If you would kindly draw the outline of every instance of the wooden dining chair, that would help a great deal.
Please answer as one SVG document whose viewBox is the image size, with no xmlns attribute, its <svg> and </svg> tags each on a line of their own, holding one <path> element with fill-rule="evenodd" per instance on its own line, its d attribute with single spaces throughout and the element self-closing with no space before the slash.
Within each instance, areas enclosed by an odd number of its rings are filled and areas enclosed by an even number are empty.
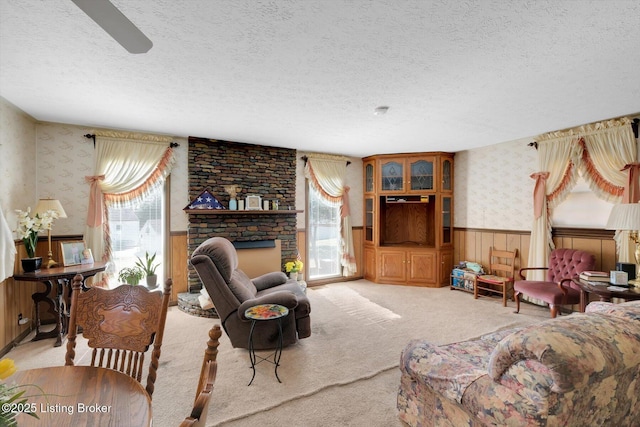
<svg viewBox="0 0 640 427">
<path fill-rule="evenodd" d="M 163 292 L 149 290 L 143 286 L 121 285 L 114 289 L 94 288 L 82 291 L 83 276 L 77 275 L 73 278 L 67 349 L 65 359 L 65 365 L 74 365 L 75 351 L 78 328 L 82 329 L 82 336 L 88 340 L 88 346 L 92 348 L 91 366 L 105 367 L 123 372 L 142 383 L 142 375 L 146 352 L 153 344 L 146 380 L 146 390 L 150 398 L 153 394 L 159 361 L 172 284 L 171 278 L 166 280 Z"/>
<path fill-rule="evenodd" d="M 180 425 L 180 427 L 204 427 L 206 423 L 207 414 L 217 370 L 217 357 L 219 342 L 222 333 L 219 325 L 215 324 L 209 331 L 209 338 L 204 356 L 194 404 L 191 413 Z"/>
<path fill-rule="evenodd" d="M 474 299 L 477 299 L 480 291 L 501 295 L 504 308 L 507 306 L 507 300 L 509 293 L 513 296 L 513 287 L 515 272 L 515 261 L 517 257 L 517 248 L 513 251 L 499 250 L 491 247 L 489 254 L 489 274 L 481 275 L 476 278 L 476 283 L 474 287 Z"/>
</svg>

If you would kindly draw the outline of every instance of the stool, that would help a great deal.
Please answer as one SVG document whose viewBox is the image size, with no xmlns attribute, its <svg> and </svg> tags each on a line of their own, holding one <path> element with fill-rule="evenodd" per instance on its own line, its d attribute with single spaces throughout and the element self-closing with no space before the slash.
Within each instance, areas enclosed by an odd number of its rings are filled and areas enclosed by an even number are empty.
<svg viewBox="0 0 640 427">
<path fill-rule="evenodd" d="M 289 311 L 285 306 L 274 304 L 261 304 L 249 308 L 244 312 L 245 317 L 252 320 L 249 337 L 249 351 L 251 366 L 253 372 L 249 387 L 254 379 L 256 370 L 255 368 L 256 364 L 265 361 L 275 364 L 275 375 L 279 383 L 281 383 L 277 371 L 282 351 L 283 340 L 282 325 L 282 318 L 288 315 Z M 256 356 L 253 343 L 253 337 L 256 321 L 269 321 L 271 320 L 277 320 L 279 333 L 277 347 L 273 353 L 265 357 Z M 273 355 L 273 361 L 268 359 Z"/>
</svg>

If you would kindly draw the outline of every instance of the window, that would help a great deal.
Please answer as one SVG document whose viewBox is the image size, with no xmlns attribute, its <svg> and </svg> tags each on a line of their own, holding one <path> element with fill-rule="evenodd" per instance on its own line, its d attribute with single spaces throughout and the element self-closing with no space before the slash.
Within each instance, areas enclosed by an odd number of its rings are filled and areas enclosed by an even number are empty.
<svg viewBox="0 0 640 427">
<path fill-rule="evenodd" d="M 579 177 L 575 186 L 568 195 L 566 199 L 552 210 L 552 223 L 554 227 L 579 228 L 592 228 L 601 229 L 605 228 L 606 224 L 612 208 L 613 204 L 601 199 L 596 196 L 582 177 Z"/>
<path fill-rule="evenodd" d="M 157 269 L 158 283 L 163 283 L 163 271 L 162 262 L 164 258 L 165 225 L 164 192 L 163 186 L 157 186 L 142 202 L 134 203 L 127 207 L 109 207 L 109 228 L 111 232 L 111 239 L 112 257 L 115 264 L 116 274 L 111 285 L 119 283 L 117 275 L 119 271 L 126 267 L 134 267 L 138 256 L 144 261 L 146 251 L 150 254 L 156 253 L 155 263 L 160 265 Z M 145 284 L 145 278 L 140 283 Z"/>
<path fill-rule="evenodd" d="M 340 207 L 327 202 L 320 195 L 312 186 L 308 185 L 307 209 L 308 213 L 307 224 L 307 244 L 308 264 L 305 269 L 309 280 L 315 280 L 341 276 L 341 258 L 342 254 L 341 247 L 340 225 L 341 221 L 340 214 Z"/>
</svg>

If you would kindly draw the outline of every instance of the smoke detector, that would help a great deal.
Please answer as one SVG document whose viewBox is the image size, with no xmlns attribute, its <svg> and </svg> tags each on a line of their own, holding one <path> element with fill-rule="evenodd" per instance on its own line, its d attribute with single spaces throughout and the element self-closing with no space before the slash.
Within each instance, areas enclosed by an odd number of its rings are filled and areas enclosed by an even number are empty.
<svg viewBox="0 0 640 427">
<path fill-rule="evenodd" d="M 380 106 L 374 109 L 374 115 L 382 115 L 386 114 L 389 109 L 389 107 L 387 106 Z"/>
</svg>

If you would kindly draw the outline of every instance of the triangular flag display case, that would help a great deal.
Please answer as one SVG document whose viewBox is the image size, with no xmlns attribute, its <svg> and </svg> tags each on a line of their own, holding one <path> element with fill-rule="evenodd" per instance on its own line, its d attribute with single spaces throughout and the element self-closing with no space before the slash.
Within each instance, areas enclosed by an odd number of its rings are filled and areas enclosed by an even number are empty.
<svg viewBox="0 0 640 427">
<path fill-rule="evenodd" d="M 183 210 L 222 210 L 227 209 L 207 190 L 205 190 L 192 200 Z"/>
</svg>

